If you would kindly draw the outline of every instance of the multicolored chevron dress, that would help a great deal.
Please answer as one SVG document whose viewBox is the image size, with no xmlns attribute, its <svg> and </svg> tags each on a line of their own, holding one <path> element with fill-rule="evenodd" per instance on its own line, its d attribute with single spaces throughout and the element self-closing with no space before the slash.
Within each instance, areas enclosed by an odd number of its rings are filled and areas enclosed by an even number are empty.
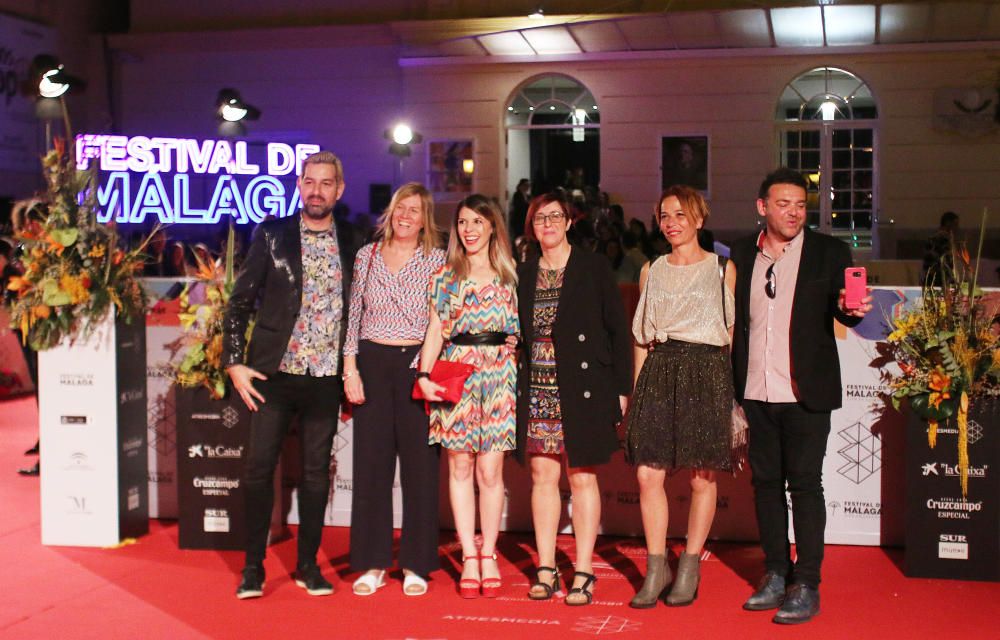
<svg viewBox="0 0 1000 640">
<path fill-rule="evenodd" d="M 516 448 L 516 363 L 514 350 L 507 346 L 464 346 L 451 344 L 450 337 L 464 333 L 502 332 L 513 335 L 519 334 L 516 295 L 514 286 L 502 284 L 498 278 L 486 284 L 478 284 L 468 279 L 461 279 L 446 265 L 431 278 L 429 290 L 431 303 L 439 318 L 445 342 L 439 359 L 472 364 L 476 369 L 466 382 L 461 399 L 457 404 L 432 403 L 430 419 L 429 444 L 439 444 L 448 450 L 475 452 L 510 451 Z"/>
</svg>

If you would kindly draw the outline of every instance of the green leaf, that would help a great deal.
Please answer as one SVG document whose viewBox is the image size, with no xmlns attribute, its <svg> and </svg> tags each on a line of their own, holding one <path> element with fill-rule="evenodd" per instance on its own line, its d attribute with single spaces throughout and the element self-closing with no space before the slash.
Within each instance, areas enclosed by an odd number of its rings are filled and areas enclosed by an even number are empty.
<svg viewBox="0 0 1000 640">
<path fill-rule="evenodd" d="M 62 229 L 55 229 L 49 232 L 49 235 L 57 242 L 65 247 L 72 246 L 76 241 L 79 235 L 79 230 L 75 228 L 64 228 Z"/>
<path fill-rule="evenodd" d="M 52 280 L 45 281 L 42 293 L 42 302 L 47 305 L 53 307 L 66 305 L 70 304 L 72 299 L 68 293 L 62 290 L 56 282 Z"/>
</svg>

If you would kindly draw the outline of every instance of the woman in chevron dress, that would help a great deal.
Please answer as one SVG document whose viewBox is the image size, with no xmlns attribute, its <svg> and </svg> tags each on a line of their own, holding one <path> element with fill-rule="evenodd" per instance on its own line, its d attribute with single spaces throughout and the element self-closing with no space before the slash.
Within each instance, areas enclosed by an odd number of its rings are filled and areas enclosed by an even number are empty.
<svg viewBox="0 0 1000 640">
<path fill-rule="evenodd" d="M 455 523 L 463 554 L 463 569 L 459 586 L 462 597 L 496 597 L 501 584 L 495 551 L 504 499 L 502 469 L 504 454 L 516 447 L 516 366 L 514 349 L 519 331 L 516 297 L 516 274 L 502 212 L 492 200 L 480 195 L 469 196 L 458 205 L 452 224 L 446 265 L 431 278 L 429 322 L 417 379 L 425 397 L 431 400 L 429 443 L 442 445 L 449 455 L 449 490 Z M 437 359 L 471 364 L 475 370 L 466 382 L 460 401 L 455 404 L 439 402 L 443 388 L 429 380 L 429 373 Z M 476 499 L 474 481 L 479 487 L 479 511 L 483 545 L 477 550 L 475 542 Z"/>
</svg>

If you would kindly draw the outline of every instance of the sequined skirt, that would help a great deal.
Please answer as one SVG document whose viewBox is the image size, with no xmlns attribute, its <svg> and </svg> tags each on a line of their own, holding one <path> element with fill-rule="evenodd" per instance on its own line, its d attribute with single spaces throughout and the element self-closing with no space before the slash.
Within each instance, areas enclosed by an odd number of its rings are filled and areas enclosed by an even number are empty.
<svg viewBox="0 0 1000 640">
<path fill-rule="evenodd" d="M 629 462 L 665 469 L 692 468 L 729 471 L 732 467 L 730 449 L 733 389 L 730 359 L 727 347 L 674 341 L 657 344 L 648 355 L 638 377 L 628 418 L 626 441 Z"/>
</svg>

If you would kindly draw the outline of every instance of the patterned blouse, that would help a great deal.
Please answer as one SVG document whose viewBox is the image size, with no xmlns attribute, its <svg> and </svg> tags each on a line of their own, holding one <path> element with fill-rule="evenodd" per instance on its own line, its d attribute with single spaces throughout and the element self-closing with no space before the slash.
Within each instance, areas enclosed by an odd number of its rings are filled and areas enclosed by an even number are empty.
<svg viewBox="0 0 1000 640">
<path fill-rule="evenodd" d="M 428 322 L 428 286 L 431 276 L 445 264 L 445 252 L 437 247 L 427 254 L 420 245 L 414 254 L 396 274 L 391 273 L 384 261 L 381 250 L 382 242 L 367 244 L 357 253 L 354 269 L 355 280 L 351 293 L 348 326 L 343 355 L 357 355 L 359 340 L 423 340 Z"/>
<path fill-rule="evenodd" d="M 444 267 L 431 277 L 429 290 L 431 303 L 441 321 L 441 332 L 446 341 L 459 334 L 498 332 L 519 336 L 520 330 L 517 313 L 516 293 L 513 286 L 502 284 L 498 276 L 490 282 L 480 285 L 469 279 L 460 279 L 449 267 Z"/>
<path fill-rule="evenodd" d="M 339 343 L 343 312 L 342 288 L 343 276 L 335 227 L 323 232 L 313 232 L 300 220 L 303 276 L 301 306 L 285 353 L 279 367 L 279 371 L 297 375 L 332 376 L 338 373 Z"/>
</svg>

